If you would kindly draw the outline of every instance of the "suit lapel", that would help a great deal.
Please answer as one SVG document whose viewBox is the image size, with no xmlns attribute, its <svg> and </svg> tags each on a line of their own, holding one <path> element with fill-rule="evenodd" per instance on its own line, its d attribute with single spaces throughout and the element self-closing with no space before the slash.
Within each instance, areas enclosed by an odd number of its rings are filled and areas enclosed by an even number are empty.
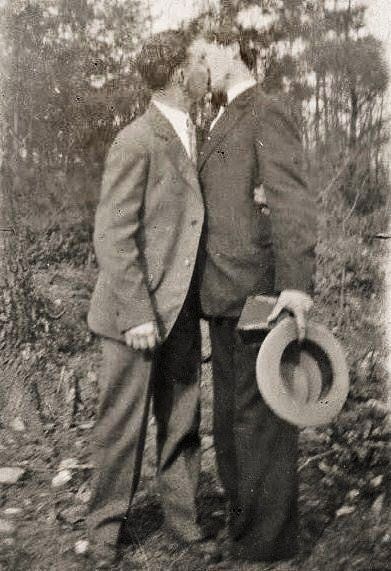
<svg viewBox="0 0 391 571">
<path fill-rule="evenodd" d="M 189 157 L 180 139 L 171 124 L 155 105 L 151 103 L 147 112 L 147 117 L 153 128 L 156 136 L 164 140 L 166 144 L 166 152 L 171 161 L 187 182 L 192 186 L 198 187 L 198 178 L 196 169 Z"/>
<path fill-rule="evenodd" d="M 222 115 L 218 120 L 202 146 L 198 158 L 198 169 L 201 170 L 207 160 L 219 144 L 233 128 L 241 118 L 246 111 L 248 112 L 250 103 L 254 96 L 256 87 L 256 86 L 247 90 L 236 98 L 233 102 L 228 105 Z"/>
</svg>

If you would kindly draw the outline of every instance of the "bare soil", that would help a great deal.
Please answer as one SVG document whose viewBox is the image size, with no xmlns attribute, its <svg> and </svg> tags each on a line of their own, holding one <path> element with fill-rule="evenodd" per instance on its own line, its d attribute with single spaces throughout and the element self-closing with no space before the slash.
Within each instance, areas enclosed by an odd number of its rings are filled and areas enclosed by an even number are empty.
<svg viewBox="0 0 391 571">
<path fill-rule="evenodd" d="M 66 571 L 90 569 L 88 558 L 75 555 L 75 544 L 86 537 L 84 517 L 86 513 L 90 478 L 93 470 L 89 458 L 89 443 L 94 420 L 97 374 L 99 366 L 99 342 L 88 333 L 84 320 L 95 271 L 93 267 L 82 267 L 61 263 L 49 268 L 36 269 L 34 276 L 35 291 L 50 305 L 52 318 L 48 326 L 53 333 L 57 331 L 58 343 L 54 352 L 40 350 L 39 345 L 25 348 L 21 359 L 36 368 L 36 393 L 29 406 L 36 406 L 38 421 L 33 421 L 28 407 L 15 404 L 15 417 L 25 422 L 25 430 L 15 430 L 9 416 L 0 427 L 0 466 L 25 467 L 25 475 L 18 484 L 0 487 L 0 519 L 15 523 L 15 535 L 0 538 L 0 570 L 25 571 Z M 334 470 L 330 442 L 324 429 L 314 430 L 306 429 L 301 434 L 300 477 L 301 547 L 299 556 L 290 562 L 272 565 L 238 563 L 229 559 L 208 569 L 295 571 L 385 571 L 391 567 L 391 539 L 389 493 L 383 484 L 369 493 L 354 488 L 350 481 L 343 483 L 333 477 Z M 170 545 L 161 531 L 162 515 L 154 481 L 154 423 L 151 417 L 141 484 L 134 504 L 132 541 L 125 558 L 127 569 L 199 571 L 205 568 L 187 552 Z M 211 404 L 212 393 L 210 364 L 203 364 L 202 475 L 199 499 L 201 521 L 224 518 L 224 498 L 216 475 L 211 425 L 212 421 Z M 51 483 L 64 460 L 68 462 L 71 479 L 57 489 Z M 348 349 L 350 360 L 362 350 L 354 346 Z M 204 354 L 209 352 L 207 333 L 204 325 Z M 340 422 L 351 412 L 347 410 L 342 413 Z M 9 512 L 10 508 L 19 508 L 17 513 Z M 382 482 L 388 478 L 383 474 Z"/>
</svg>

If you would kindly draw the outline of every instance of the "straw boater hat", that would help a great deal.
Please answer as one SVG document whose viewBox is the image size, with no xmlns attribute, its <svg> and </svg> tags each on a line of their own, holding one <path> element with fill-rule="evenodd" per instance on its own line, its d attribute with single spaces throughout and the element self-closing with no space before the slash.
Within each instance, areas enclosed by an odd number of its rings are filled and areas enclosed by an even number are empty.
<svg viewBox="0 0 391 571">
<path fill-rule="evenodd" d="M 268 333 L 260 348 L 256 365 L 256 376 L 259 389 L 264 400 L 277 416 L 299 427 L 314 426 L 329 423 L 341 410 L 347 398 L 349 387 L 348 370 L 343 349 L 337 340 L 327 328 L 311 321 L 307 322 L 305 341 L 297 343 L 297 333 L 295 321 L 292 317 L 285 317 Z M 249 329 L 256 329 L 254 322 Z M 259 329 L 266 329 L 263 325 Z"/>
</svg>

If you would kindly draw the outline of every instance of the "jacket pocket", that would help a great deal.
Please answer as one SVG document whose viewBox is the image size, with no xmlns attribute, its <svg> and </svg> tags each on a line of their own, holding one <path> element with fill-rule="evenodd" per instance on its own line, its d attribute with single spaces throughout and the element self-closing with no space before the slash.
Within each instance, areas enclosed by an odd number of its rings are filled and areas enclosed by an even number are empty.
<svg viewBox="0 0 391 571">
<path fill-rule="evenodd" d="M 164 269 L 159 272 L 156 271 L 154 272 L 149 271 L 147 274 L 147 288 L 149 293 L 152 294 L 158 289 L 162 282 L 165 276 L 165 271 Z"/>
</svg>

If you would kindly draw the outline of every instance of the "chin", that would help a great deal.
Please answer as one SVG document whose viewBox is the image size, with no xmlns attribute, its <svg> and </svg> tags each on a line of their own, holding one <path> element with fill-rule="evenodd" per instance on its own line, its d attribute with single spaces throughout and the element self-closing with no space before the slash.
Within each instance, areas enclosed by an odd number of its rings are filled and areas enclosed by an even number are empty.
<svg viewBox="0 0 391 571">
<path fill-rule="evenodd" d="M 219 107 L 221 105 L 225 105 L 227 101 L 226 90 L 222 88 L 223 89 L 213 89 L 212 87 L 212 94 L 211 101 L 213 106 Z"/>
<path fill-rule="evenodd" d="M 225 88 L 223 82 L 216 82 L 211 81 L 211 87 L 212 93 L 217 93 L 224 92 L 225 90 Z"/>
<path fill-rule="evenodd" d="M 200 87 L 193 87 L 193 89 L 189 90 L 188 93 L 191 100 L 197 102 L 201 101 L 205 96 L 207 93 L 207 89 Z"/>
</svg>

